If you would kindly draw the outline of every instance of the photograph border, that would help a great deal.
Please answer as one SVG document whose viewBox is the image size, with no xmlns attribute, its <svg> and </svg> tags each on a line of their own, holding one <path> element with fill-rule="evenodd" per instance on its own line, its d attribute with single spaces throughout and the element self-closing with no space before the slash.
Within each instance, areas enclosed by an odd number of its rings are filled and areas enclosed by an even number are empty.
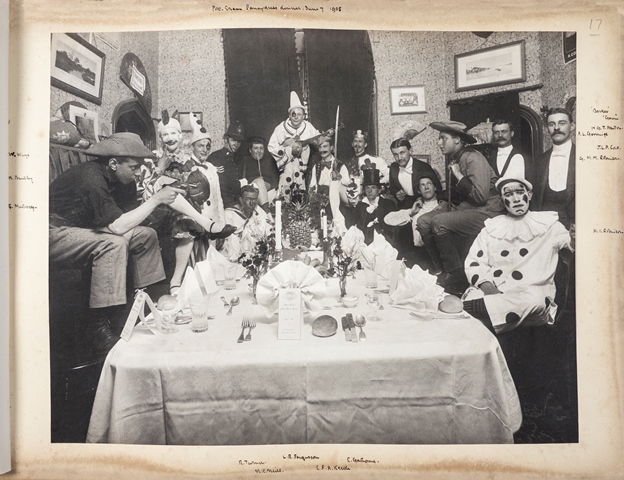
<svg viewBox="0 0 624 480">
<path fill-rule="evenodd" d="M 102 98 L 104 74 L 106 55 L 77 34 L 67 33 L 53 33 L 51 43 L 51 85 L 66 91 L 98 105 L 102 104 Z M 87 87 L 88 83 L 73 76 L 54 66 L 54 57 L 58 51 L 56 39 L 65 36 L 71 40 L 65 43 L 75 43 L 76 49 L 90 57 L 98 66 L 95 79 L 95 87 Z M 96 95 L 89 92 L 96 92 Z"/>
<path fill-rule="evenodd" d="M 460 92 L 516 83 L 520 83 L 526 81 L 526 63 L 525 40 L 521 40 L 513 42 L 455 55 L 454 61 L 455 71 L 455 91 Z M 507 50 L 511 52 L 519 47 L 520 63 L 520 73 L 512 77 L 506 76 L 500 80 L 491 81 L 489 80 L 479 83 L 479 80 L 468 82 L 464 75 L 460 75 L 460 67 L 466 64 L 469 60 L 485 54 L 487 56 Z"/>
</svg>

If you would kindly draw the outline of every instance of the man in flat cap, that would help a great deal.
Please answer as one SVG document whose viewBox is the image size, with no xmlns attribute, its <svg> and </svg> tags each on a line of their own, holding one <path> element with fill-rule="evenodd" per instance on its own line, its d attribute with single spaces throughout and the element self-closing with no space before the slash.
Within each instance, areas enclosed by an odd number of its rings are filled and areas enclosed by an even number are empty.
<svg viewBox="0 0 624 480">
<path fill-rule="evenodd" d="M 523 323 L 536 325 L 554 322 L 557 306 L 553 303 L 556 291 L 554 280 L 559 250 L 566 248 L 574 251 L 574 239 L 558 219 L 557 211 L 532 212 L 528 209 L 533 192 L 532 183 L 519 176 L 509 176 L 497 180 L 496 185 L 508 214 L 485 220 L 484 227 L 475 240 L 465 261 L 465 271 L 471 286 L 464 295 L 464 307 L 467 312 L 479 319 L 495 334 L 514 329 Z"/>
<path fill-rule="evenodd" d="M 462 253 L 465 247 L 464 243 L 468 237 L 476 236 L 481 230 L 486 219 L 499 215 L 505 210 L 495 187 L 497 177 L 484 156 L 477 151 L 466 146 L 477 142 L 474 138 L 466 132 L 466 126 L 458 121 L 432 122 L 429 127 L 439 131 L 438 145 L 442 153 L 448 156 L 451 175 L 447 180 L 447 186 L 461 201 L 448 212 L 433 211 L 420 217 L 417 222 L 417 228 L 428 251 L 436 269 L 442 272 L 437 282 L 450 293 L 457 293 L 464 290 L 467 284 L 462 265 Z"/>
<path fill-rule="evenodd" d="M 235 159 L 235 155 L 238 151 L 244 140 L 244 126 L 240 121 L 234 120 L 230 124 L 226 132 L 223 137 L 224 143 L 223 148 L 210 154 L 207 160 L 216 167 L 219 173 L 220 189 L 223 202 L 224 208 L 228 208 L 236 205 L 241 185 L 248 183 L 239 181 L 238 167 Z"/>
<path fill-rule="evenodd" d="M 257 187 L 258 193 L 258 202 L 259 206 L 268 213 L 270 204 L 276 195 L 279 179 L 279 172 L 275 163 L 271 155 L 267 153 L 265 148 L 266 142 L 264 138 L 259 136 L 253 136 L 248 139 L 249 151 L 249 155 L 244 157 L 239 168 L 239 178 L 246 179 L 249 184 L 253 184 Z"/>
<path fill-rule="evenodd" d="M 50 264 L 68 268 L 81 268 L 91 263 L 90 314 L 84 330 L 98 352 L 106 353 L 117 340 L 110 330 L 110 318 L 116 306 L 126 304 L 126 269 L 130 257 L 134 288 L 141 288 L 162 281 L 165 277 L 157 236 L 155 230 L 140 225 L 158 205 L 166 205 L 193 218 L 209 231 L 211 223 L 195 211 L 181 195 L 186 191 L 166 185 L 143 203 L 138 203 L 136 183 L 144 158 L 154 158 L 153 153 L 144 146 L 139 136 L 132 133 L 116 133 L 88 149 L 86 154 L 94 156 L 95 160 L 77 165 L 69 169 L 52 182 L 49 192 L 50 206 L 49 245 Z"/>
</svg>

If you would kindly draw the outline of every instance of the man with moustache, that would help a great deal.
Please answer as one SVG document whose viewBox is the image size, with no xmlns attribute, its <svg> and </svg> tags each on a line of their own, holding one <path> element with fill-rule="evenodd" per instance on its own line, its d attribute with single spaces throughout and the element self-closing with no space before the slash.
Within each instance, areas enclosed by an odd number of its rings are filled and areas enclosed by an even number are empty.
<svg viewBox="0 0 624 480">
<path fill-rule="evenodd" d="M 313 191 L 325 195 L 329 195 L 329 190 L 332 180 L 338 179 L 342 182 L 348 180 L 348 172 L 346 166 L 342 165 L 336 164 L 337 161 L 333 155 L 333 146 L 334 148 L 333 138 L 324 136 L 320 136 L 318 140 L 319 153 L 321 158 L 320 161 L 313 166 L 310 177 L 309 191 Z"/>
<path fill-rule="evenodd" d="M 466 132 L 466 127 L 463 123 L 452 121 L 431 123 L 430 127 L 439 131 L 438 146 L 443 154 L 449 156 L 449 163 L 451 178 L 447 179 L 447 188 L 452 188 L 462 201 L 449 212 L 434 211 L 426 214 L 418 219 L 417 226 L 427 250 L 435 265 L 442 270 L 437 282 L 449 293 L 457 293 L 465 289 L 466 281 L 462 266 L 462 253 L 466 237 L 475 236 L 482 230 L 485 219 L 500 215 L 505 209 L 495 189 L 496 175 L 482 154 L 466 145 L 476 143 L 476 139 Z"/>
<path fill-rule="evenodd" d="M 246 179 L 249 184 L 253 184 L 257 187 L 258 193 L 258 203 L 263 210 L 269 213 L 269 205 L 275 197 L 279 179 L 279 173 L 275 163 L 271 156 L 266 153 L 265 146 L 265 139 L 259 136 L 255 136 L 248 139 L 249 149 L 249 155 L 244 157 L 239 168 L 239 178 Z"/>
<path fill-rule="evenodd" d="M 512 122 L 506 119 L 496 119 L 492 125 L 492 146 L 487 160 L 497 176 L 497 177 L 510 176 L 519 176 L 530 181 L 533 181 L 532 168 L 530 158 L 522 153 L 516 146 L 512 145 L 512 141 L 514 136 L 514 126 Z"/>
<path fill-rule="evenodd" d="M 238 201 L 238 196 L 241 185 L 248 183 L 239 181 L 238 172 L 238 167 L 234 158 L 241 145 L 244 140 L 244 128 L 241 122 L 235 120 L 229 126 L 223 137 L 224 143 L 223 148 L 209 155 L 207 161 L 216 167 L 219 173 L 220 189 L 223 202 L 224 208 L 228 208 L 234 206 Z"/>
<path fill-rule="evenodd" d="M 532 208 L 537 211 L 554 211 L 558 213 L 560 222 L 567 228 L 572 228 L 575 222 L 575 145 L 572 140 L 575 125 L 571 114 L 565 108 L 553 108 L 547 112 L 547 127 L 553 143 L 553 147 L 540 156 L 536 163 L 536 182 Z"/>
<path fill-rule="evenodd" d="M 368 132 L 357 130 L 352 133 L 352 141 L 351 145 L 353 149 L 354 156 L 344 162 L 349 176 L 350 181 L 357 182 L 360 186 L 360 193 L 362 193 L 362 171 L 366 169 L 378 169 L 380 172 L 380 180 L 382 184 L 387 184 L 389 180 L 389 170 L 385 160 L 371 155 L 366 152 L 368 137 Z"/>
<path fill-rule="evenodd" d="M 532 194 L 532 184 L 520 176 L 511 176 L 498 179 L 496 186 L 508 214 L 485 220 L 484 227 L 475 240 L 465 261 L 465 270 L 471 286 L 464 295 L 464 310 L 480 320 L 494 333 L 501 333 L 515 328 L 523 323 L 537 325 L 554 322 L 557 306 L 553 303 L 556 291 L 554 279 L 558 261 L 558 251 L 564 248 L 574 250 L 575 239 L 558 220 L 558 213 L 551 211 L 533 212 L 528 209 Z"/>
</svg>

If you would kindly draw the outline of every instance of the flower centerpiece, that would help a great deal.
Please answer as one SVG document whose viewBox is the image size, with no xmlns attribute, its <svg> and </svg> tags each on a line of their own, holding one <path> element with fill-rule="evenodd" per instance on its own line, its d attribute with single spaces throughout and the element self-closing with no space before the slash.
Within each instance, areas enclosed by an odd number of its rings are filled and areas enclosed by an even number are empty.
<svg viewBox="0 0 624 480">
<path fill-rule="evenodd" d="M 237 261 L 246 269 L 245 277 L 252 279 L 252 286 L 253 296 L 255 299 L 258 281 L 268 270 L 269 264 L 275 253 L 275 233 L 271 232 L 267 236 L 259 238 L 251 251 L 247 251 L 241 254 Z"/>
<path fill-rule="evenodd" d="M 340 293 L 341 298 L 346 295 L 346 282 L 348 276 L 355 273 L 355 271 L 361 269 L 361 264 L 358 259 L 360 250 L 364 242 L 363 233 L 355 227 L 351 227 L 344 236 L 329 236 L 328 250 L 330 261 L 330 265 L 328 269 L 328 275 L 338 277 L 339 281 Z"/>
</svg>

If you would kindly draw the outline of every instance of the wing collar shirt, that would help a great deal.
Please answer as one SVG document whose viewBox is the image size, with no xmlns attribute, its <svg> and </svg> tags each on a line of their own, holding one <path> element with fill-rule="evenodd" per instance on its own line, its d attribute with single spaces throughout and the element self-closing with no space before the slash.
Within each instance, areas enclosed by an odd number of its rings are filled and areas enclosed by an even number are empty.
<svg viewBox="0 0 624 480">
<path fill-rule="evenodd" d="M 414 192 L 412 184 L 412 175 L 413 159 L 410 159 L 405 167 L 399 167 L 398 179 L 401 186 L 404 192 L 409 196 L 414 196 Z"/>
<path fill-rule="evenodd" d="M 550 160 L 549 167 L 549 188 L 557 193 L 566 189 L 570 156 L 573 141 L 569 140 L 561 145 L 553 145 L 553 149 Z"/>
<path fill-rule="evenodd" d="M 379 202 L 379 197 L 375 198 L 373 201 L 369 201 L 368 197 L 364 197 L 361 201 L 369 206 L 366 209 L 368 213 L 372 213 L 377 209 Z"/>
</svg>

